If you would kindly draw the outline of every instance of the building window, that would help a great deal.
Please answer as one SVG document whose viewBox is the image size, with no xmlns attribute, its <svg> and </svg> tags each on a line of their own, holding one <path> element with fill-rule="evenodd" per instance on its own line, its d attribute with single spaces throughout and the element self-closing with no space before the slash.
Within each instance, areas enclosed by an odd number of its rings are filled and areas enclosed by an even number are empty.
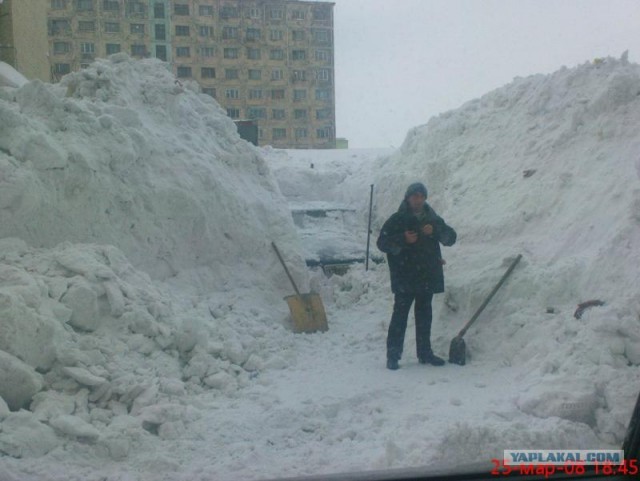
<svg viewBox="0 0 640 481">
<path fill-rule="evenodd" d="M 294 119 L 299 120 L 306 120 L 307 118 L 307 110 L 305 109 L 295 109 L 294 112 Z"/>
<path fill-rule="evenodd" d="M 146 17 L 146 7 L 145 3 L 138 1 L 126 1 L 126 14 L 134 16 L 141 16 Z"/>
<path fill-rule="evenodd" d="M 202 67 L 201 70 L 201 78 L 208 78 L 208 79 L 216 77 L 215 72 L 215 68 L 209 67 Z"/>
<path fill-rule="evenodd" d="M 271 98 L 280 100 L 285 98 L 285 90 L 283 89 L 274 89 L 272 90 L 271 91 Z"/>
<path fill-rule="evenodd" d="M 215 48 L 213 47 L 201 47 L 200 49 L 200 53 L 202 57 L 206 57 L 210 58 L 215 56 Z"/>
<path fill-rule="evenodd" d="M 270 40 L 273 41 L 279 41 L 283 40 L 283 31 L 281 30 L 276 30 L 272 29 L 270 32 Z"/>
<path fill-rule="evenodd" d="M 239 73 L 238 69 L 225 69 L 225 78 L 228 79 L 238 79 L 239 77 Z"/>
<path fill-rule="evenodd" d="M 306 50 L 293 50 L 292 53 L 292 60 L 306 60 Z"/>
<path fill-rule="evenodd" d="M 293 10 L 291 16 L 292 19 L 297 20 L 304 20 L 306 17 L 305 11 L 303 10 Z"/>
<path fill-rule="evenodd" d="M 54 55 L 61 55 L 69 53 L 71 50 L 71 44 L 68 42 L 54 42 L 53 45 L 53 51 Z"/>
<path fill-rule="evenodd" d="M 247 48 L 247 58 L 253 60 L 259 60 L 261 57 L 261 49 L 257 48 Z"/>
<path fill-rule="evenodd" d="M 76 10 L 79 11 L 93 11 L 94 9 L 94 0 L 76 0 Z"/>
<path fill-rule="evenodd" d="M 156 53 L 155 57 L 163 61 L 167 61 L 167 47 L 164 45 L 156 45 L 155 51 Z"/>
<path fill-rule="evenodd" d="M 272 112 L 272 119 L 277 120 L 281 120 L 285 119 L 286 114 L 284 109 L 273 109 Z"/>
<path fill-rule="evenodd" d="M 304 70 L 293 70 L 292 75 L 293 82 L 294 81 L 305 81 L 306 79 L 306 71 Z"/>
<path fill-rule="evenodd" d="M 231 118 L 236 119 L 240 117 L 240 110 L 237 108 L 227 108 L 227 115 Z"/>
<path fill-rule="evenodd" d="M 78 24 L 78 31 L 81 32 L 95 32 L 95 21 L 79 21 Z"/>
<path fill-rule="evenodd" d="M 317 110 L 316 111 L 316 119 L 319 120 L 323 120 L 331 118 L 331 113 L 332 113 L 331 109 L 319 109 Z"/>
<path fill-rule="evenodd" d="M 145 32 L 145 25 L 143 24 L 134 23 L 130 24 L 130 33 L 133 34 L 144 34 Z"/>
<path fill-rule="evenodd" d="M 261 16 L 261 11 L 259 8 L 253 7 L 254 8 L 249 8 L 248 12 L 248 16 L 253 19 L 259 19 Z"/>
<path fill-rule="evenodd" d="M 260 89 L 250 89 L 249 92 L 249 99 L 262 99 L 263 97 L 263 91 Z"/>
<path fill-rule="evenodd" d="M 213 27 L 211 26 L 199 26 L 199 36 L 204 37 L 213 37 L 214 33 Z"/>
<path fill-rule="evenodd" d="M 315 93 L 315 96 L 316 100 L 329 100 L 331 97 L 331 91 L 327 89 L 317 89 Z"/>
<path fill-rule="evenodd" d="M 330 51 L 328 50 L 316 50 L 315 53 L 315 57 L 316 61 L 329 61 L 330 59 Z"/>
<path fill-rule="evenodd" d="M 308 133 L 306 128 L 296 128 L 295 131 L 295 138 L 298 139 L 308 138 Z"/>
<path fill-rule="evenodd" d="M 272 81 L 281 80 L 283 79 L 283 71 L 280 69 L 273 69 L 271 73 L 271 79 Z"/>
<path fill-rule="evenodd" d="M 256 41 L 261 39 L 261 30 L 257 28 L 248 28 L 246 32 L 246 40 L 249 41 Z"/>
<path fill-rule="evenodd" d="M 273 20 L 279 20 L 283 18 L 283 10 L 280 8 L 272 8 L 270 11 L 270 18 Z"/>
<path fill-rule="evenodd" d="M 261 70 L 255 69 L 249 69 L 248 72 L 248 78 L 251 80 L 261 80 L 262 76 L 261 75 Z"/>
<path fill-rule="evenodd" d="M 303 30 L 293 30 L 292 33 L 292 40 L 295 41 L 304 41 L 305 39 L 305 31 Z"/>
<path fill-rule="evenodd" d="M 273 60 L 284 60 L 284 50 L 280 49 L 271 49 L 270 52 L 270 59 Z"/>
<path fill-rule="evenodd" d="M 313 13 L 312 11 L 313 20 L 329 20 L 330 18 L 330 10 L 326 8 L 314 8 Z"/>
<path fill-rule="evenodd" d="M 331 129 L 330 127 L 326 127 L 322 129 L 317 129 L 316 134 L 317 138 L 331 138 Z"/>
<path fill-rule="evenodd" d="M 239 35 L 239 30 L 237 27 L 233 27 L 225 26 L 224 28 L 223 26 L 222 37 L 224 39 L 238 39 Z"/>
<path fill-rule="evenodd" d="M 293 100 L 295 101 L 299 101 L 306 100 L 307 96 L 307 92 L 306 90 L 298 89 L 294 89 L 293 96 L 294 96 Z"/>
<path fill-rule="evenodd" d="M 66 3 L 67 0 L 51 0 L 51 9 L 53 10 L 57 10 L 66 9 L 67 6 Z"/>
<path fill-rule="evenodd" d="M 166 38 L 166 28 L 165 24 L 155 24 L 155 39 L 158 40 L 165 40 Z"/>
<path fill-rule="evenodd" d="M 237 59 L 239 56 L 239 49 L 237 48 L 224 48 L 223 53 L 223 57 L 226 59 Z"/>
<path fill-rule="evenodd" d="M 189 14 L 189 5 L 187 4 L 174 4 L 174 13 L 175 15 L 184 16 L 188 16 Z"/>
<path fill-rule="evenodd" d="M 190 30 L 189 26 L 177 25 L 175 27 L 175 35 L 178 36 L 189 36 L 190 34 Z"/>
<path fill-rule="evenodd" d="M 108 55 L 110 55 L 118 53 L 121 51 L 121 44 L 107 43 L 105 47 L 106 53 Z"/>
<path fill-rule="evenodd" d="M 58 35 L 67 33 L 70 33 L 70 24 L 69 20 L 65 19 L 52 19 L 49 24 L 49 35 Z"/>
<path fill-rule="evenodd" d="M 81 58 L 81 59 L 86 61 L 91 60 L 93 60 L 95 56 L 95 44 L 93 43 L 84 43 L 84 42 L 80 44 Z"/>
<path fill-rule="evenodd" d="M 261 107 L 249 107 L 247 110 L 247 117 L 250 119 L 266 119 L 266 109 Z"/>
<path fill-rule="evenodd" d="M 159 19 L 164 19 L 165 17 L 165 5 L 162 3 L 155 3 L 154 6 L 154 18 Z"/>
<path fill-rule="evenodd" d="M 220 11 L 220 17 L 223 19 L 235 18 L 239 18 L 239 8 L 237 7 L 230 6 L 226 5 L 228 6 L 223 6 Z"/>
<path fill-rule="evenodd" d="M 90 42 L 84 43 L 84 42 L 80 44 L 80 50 L 82 54 L 94 54 L 95 52 L 95 44 L 93 43 L 88 43 Z"/>
<path fill-rule="evenodd" d="M 181 46 L 183 47 L 176 47 L 176 57 L 182 57 L 180 58 L 190 57 L 190 47 L 186 46 Z"/>
<path fill-rule="evenodd" d="M 119 33 L 120 31 L 120 23 L 118 22 L 106 22 L 105 25 L 105 32 L 108 33 Z"/>
<path fill-rule="evenodd" d="M 66 63 L 56 63 L 54 66 L 54 73 L 64 75 L 70 73 L 71 69 L 70 68 L 70 64 Z"/>
<path fill-rule="evenodd" d="M 275 139 L 282 139 L 286 138 L 286 128 L 273 128 L 272 133 L 272 138 Z"/>
<path fill-rule="evenodd" d="M 318 69 L 316 72 L 316 79 L 322 81 L 329 81 L 330 79 L 329 70 L 327 69 Z"/>
<path fill-rule="evenodd" d="M 199 8 L 198 12 L 199 16 L 213 16 L 214 12 L 214 7 L 210 5 L 200 5 Z"/>
<path fill-rule="evenodd" d="M 228 99 L 239 99 L 239 90 L 237 89 L 226 89 L 225 93 L 225 97 Z"/>
<path fill-rule="evenodd" d="M 177 77 L 180 78 L 188 78 L 192 77 L 192 71 L 191 67 L 190 67 L 181 66 L 177 67 Z"/>
<path fill-rule="evenodd" d="M 207 88 L 202 88 L 202 93 L 210 96 L 214 98 L 216 98 L 216 92 L 215 88 L 205 87 Z"/>
<path fill-rule="evenodd" d="M 108 12 L 119 12 L 120 8 L 120 6 L 118 0 L 103 0 L 103 4 L 102 5 L 103 11 Z"/>
<path fill-rule="evenodd" d="M 313 35 L 314 41 L 320 43 L 325 43 L 329 42 L 330 38 L 328 30 L 314 30 Z"/>
<path fill-rule="evenodd" d="M 147 55 L 146 46 L 143 44 L 135 44 L 131 45 L 131 55 L 135 57 L 144 57 Z"/>
</svg>

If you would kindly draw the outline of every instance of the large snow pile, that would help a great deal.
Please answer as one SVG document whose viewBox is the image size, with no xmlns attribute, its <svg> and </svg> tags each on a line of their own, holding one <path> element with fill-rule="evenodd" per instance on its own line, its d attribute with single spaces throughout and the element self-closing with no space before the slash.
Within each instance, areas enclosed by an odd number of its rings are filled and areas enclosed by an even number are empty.
<svg viewBox="0 0 640 481">
<path fill-rule="evenodd" d="M 116 57 L 69 78 L 60 88 L 31 83 L 20 89 L 0 90 L 0 119 L 12 132 L 1 131 L 0 214 L 11 230 L 0 243 L 0 316 L 9 328 L 1 332 L 0 383 L 7 406 L 0 405 L 0 479 L 19 480 L 237 480 L 480 461 L 487 465 L 505 449 L 588 449 L 620 447 L 640 382 L 640 299 L 638 291 L 640 138 L 633 128 L 640 120 L 640 66 L 611 59 L 518 80 L 410 132 L 401 150 L 378 160 L 379 151 L 257 151 L 240 142 L 216 104 L 180 85 L 157 64 Z M 482 301 L 518 252 L 524 259 L 466 336 L 469 364 L 437 368 L 417 363 L 411 321 L 400 371 L 385 369 L 385 340 L 392 302 L 386 265 L 354 266 L 343 276 L 325 277 L 318 271 L 311 274 L 309 284 L 320 291 L 329 319 L 328 332 L 295 336 L 282 327 L 288 283 L 268 246 L 268 237 L 280 232 L 288 259 L 300 259 L 292 219 L 258 152 L 265 157 L 290 203 L 338 204 L 355 210 L 359 220 L 348 225 L 355 239 L 334 236 L 337 252 L 366 241 L 369 186 L 375 184 L 374 239 L 383 220 L 396 209 L 408 183 L 423 179 L 430 189 L 430 203 L 459 232 L 458 244 L 445 250 L 447 292 L 436 297 L 432 341 L 436 353 L 446 356 L 450 341 Z M 204 214 L 213 253 L 202 261 L 194 212 Z M 578 302 L 599 298 L 605 304 L 585 310 L 579 320 L 572 316 Z M 217 177 L 224 179 L 225 197 L 208 202 L 201 190 L 218 190 Z M 57 223 L 38 213 L 58 206 Z M 226 229 L 229 216 L 244 235 Z M 301 262 L 292 262 L 296 279 L 302 277 Z M 145 236 L 131 231 L 129 216 Z M 115 95 L 109 85 L 127 84 Z M 178 210 L 187 225 L 174 222 Z M 217 128 L 201 127 L 207 117 Z M 247 265 L 238 263 L 236 252 L 242 253 Z M 137 186 L 123 195 L 125 183 Z"/>
<path fill-rule="evenodd" d="M 525 257 L 494 305 L 490 307 L 466 337 L 472 357 L 490 357 L 504 365 L 525 365 L 532 370 L 531 376 L 543 379 L 538 387 L 518 400 L 521 409 L 534 415 L 581 419 L 597 428 L 603 439 L 621 443 L 631 404 L 638 393 L 640 345 L 640 163 L 640 66 L 628 63 L 625 54 L 619 59 L 599 59 L 571 69 L 563 68 L 552 74 L 521 78 L 457 109 L 443 114 L 410 131 L 400 151 L 376 163 L 372 177 L 377 186 L 377 226 L 398 207 L 399 195 L 410 181 L 423 180 L 429 185 L 429 202 L 458 232 L 458 245 L 445 251 L 448 288 L 438 305 L 436 318 L 459 325 L 471 316 L 517 253 Z M 578 303 L 589 300 L 603 300 L 604 306 L 591 308 L 578 320 L 573 315 Z M 452 335 L 437 328 L 443 343 Z"/>
<path fill-rule="evenodd" d="M 168 278 L 185 269 L 214 265 L 219 272 L 218 287 L 233 277 L 257 278 L 255 260 L 261 257 L 271 259 L 269 239 L 294 239 L 291 219 L 274 179 L 257 151 L 238 137 L 233 123 L 211 97 L 191 91 L 190 85 L 182 85 L 157 59 L 137 63 L 122 53 L 66 77 L 55 87 L 35 80 L 16 91 L 0 105 L 0 159 L 2 190 L 0 194 L 1 236 L 16 236 L 35 246 L 52 247 L 61 241 L 98 242 L 118 246 L 135 265 L 157 278 Z M 267 263 L 259 276 L 263 280 L 279 270 L 276 263 Z M 242 263 L 251 268 L 240 270 Z"/>
<path fill-rule="evenodd" d="M 238 137 L 234 124 L 209 96 L 199 94 L 193 86 L 179 84 L 159 60 L 135 61 L 118 54 L 64 78 L 58 86 L 35 81 L 0 91 L 0 388 L 0 453 L 18 458 L 44 455 L 70 439 L 87 442 L 108 458 L 122 459 L 140 436 L 150 431 L 162 438 L 176 437 L 194 417 L 192 410 L 174 400 L 204 390 L 233 391 L 247 381 L 250 372 L 271 364 L 283 366 L 276 348 L 259 340 L 266 332 L 283 338 L 286 306 L 281 297 L 290 292 L 284 272 L 272 250 L 270 240 L 278 240 L 302 287 L 306 285 L 305 273 L 291 215 L 275 181 L 259 152 Z"/>
</svg>

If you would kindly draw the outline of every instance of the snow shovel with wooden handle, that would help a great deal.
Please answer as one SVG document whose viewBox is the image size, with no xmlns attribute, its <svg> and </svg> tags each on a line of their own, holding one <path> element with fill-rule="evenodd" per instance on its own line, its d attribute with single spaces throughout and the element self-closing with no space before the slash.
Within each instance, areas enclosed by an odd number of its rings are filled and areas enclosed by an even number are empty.
<svg viewBox="0 0 640 481">
<path fill-rule="evenodd" d="M 455 338 L 451 341 L 449 355 L 449 362 L 460 365 L 466 365 L 466 346 L 463 337 L 466 332 L 473 323 L 479 316 L 495 294 L 503 284 L 514 269 L 522 257 L 519 253 L 508 269 L 482 304 L 477 310 L 469 321 L 465 325 Z"/>
<path fill-rule="evenodd" d="M 316 293 L 311 293 L 301 294 L 284 261 L 275 243 L 272 241 L 272 246 L 276 253 L 296 293 L 295 295 L 291 295 L 284 298 L 288 304 L 293 322 L 293 331 L 297 333 L 305 332 L 310 333 L 318 331 L 328 331 L 328 326 L 325 311 L 320 296 Z"/>
</svg>

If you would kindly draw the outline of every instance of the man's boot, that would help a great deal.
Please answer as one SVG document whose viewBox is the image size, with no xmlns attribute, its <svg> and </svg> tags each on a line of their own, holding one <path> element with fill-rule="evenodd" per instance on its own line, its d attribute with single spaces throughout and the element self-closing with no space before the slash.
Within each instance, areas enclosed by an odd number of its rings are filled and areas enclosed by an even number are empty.
<svg viewBox="0 0 640 481">
<path fill-rule="evenodd" d="M 426 355 L 418 359 L 421 364 L 430 364 L 434 366 L 443 366 L 445 363 L 445 361 L 431 352 Z"/>
</svg>

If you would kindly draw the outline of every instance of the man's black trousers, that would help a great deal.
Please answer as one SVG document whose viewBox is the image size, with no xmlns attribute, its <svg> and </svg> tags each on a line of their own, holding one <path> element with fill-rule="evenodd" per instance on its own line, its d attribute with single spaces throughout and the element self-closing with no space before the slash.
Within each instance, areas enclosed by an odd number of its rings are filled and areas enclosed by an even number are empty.
<svg viewBox="0 0 640 481">
<path fill-rule="evenodd" d="M 433 293 L 426 291 L 412 293 L 395 293 L 392 318 L 389 327 L 387 341 L 387 359 L 399 360 L 402 356 L 404 341 L 408 318 L 411 306 L 415 302 L 416 349 L 418 359 L 425 359 L 432 353 L 430 341 L 432 317 L 432 304 Z"/>
</svg>

